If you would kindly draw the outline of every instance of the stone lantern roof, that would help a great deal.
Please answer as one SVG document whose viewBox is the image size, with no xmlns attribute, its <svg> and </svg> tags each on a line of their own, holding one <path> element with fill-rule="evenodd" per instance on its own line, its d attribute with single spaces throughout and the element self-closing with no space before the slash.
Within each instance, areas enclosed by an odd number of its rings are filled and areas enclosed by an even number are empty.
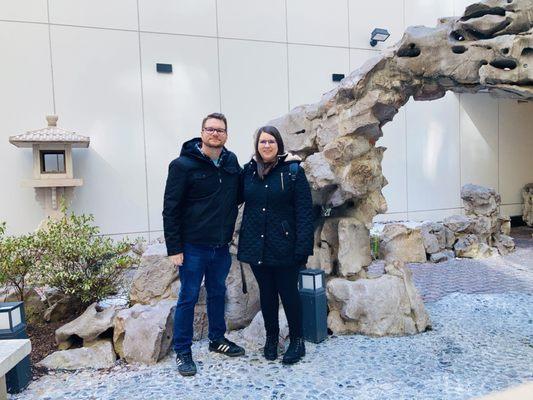
<svg viewBox="0 0 533 400">
<path fill-rule="evenodd" d="M 68 131 L 57 127 L 58 116 L 52 115 L 46 117 L 48 123 L 47 127 L 37 130 L 29 131 L 19 135 L 12 136 L 9 138 L 9 142 L 17 147 L 26 147 L 30 148 L 35 144 L 43 144 L 47 143 L 58 144 L 69 144 L 75 148 L 88 148 L 90 143 L 90 138 L 85 136 L 80 135 L 75 132 Z"/>
</svg>

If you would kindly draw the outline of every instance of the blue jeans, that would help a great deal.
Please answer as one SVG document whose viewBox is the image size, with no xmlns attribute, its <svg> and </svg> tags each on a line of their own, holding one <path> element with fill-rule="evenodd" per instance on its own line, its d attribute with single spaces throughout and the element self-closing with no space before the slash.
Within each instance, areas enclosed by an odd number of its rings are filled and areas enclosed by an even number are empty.
<svg viewBox="0 0 533 400">
<path fill-rule="evenodd" d="M 207 294 L 207 313 L 209 326 L 208 336 L 211 341 L 215 341 L 224 337 L 226 326 L 224 317 L 225 307 L 226 280 L 231 264 L 231 259 L 228 246 L 215 247 L 185 243 L 184 248 L 184 263 L 179 268 L 179 273 L 181 285 L 174 320 L 173 346 L 176 353 L 184 353 L 189 352 L 192 344 L 193 332 L 194 309 L 198 299 L 202 280 L 205 275 L 205 286 Z"/>
</svg>

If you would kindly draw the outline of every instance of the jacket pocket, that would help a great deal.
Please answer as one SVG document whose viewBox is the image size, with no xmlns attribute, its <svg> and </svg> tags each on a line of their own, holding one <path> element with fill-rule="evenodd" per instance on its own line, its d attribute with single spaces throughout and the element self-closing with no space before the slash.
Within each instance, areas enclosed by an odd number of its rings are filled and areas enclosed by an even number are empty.
<svg viewBox="0 0 533 400">
<path fill-rule="evenodd" d="M 191 173 L 190 180 L 192 184 L 188 192 L 188 198 L 196 200 L 207 198 L 215 194 L 219 187 L 218 179 L 217 175 L 209 172 L 203 171 L 199 171 Z"/>
</svg>

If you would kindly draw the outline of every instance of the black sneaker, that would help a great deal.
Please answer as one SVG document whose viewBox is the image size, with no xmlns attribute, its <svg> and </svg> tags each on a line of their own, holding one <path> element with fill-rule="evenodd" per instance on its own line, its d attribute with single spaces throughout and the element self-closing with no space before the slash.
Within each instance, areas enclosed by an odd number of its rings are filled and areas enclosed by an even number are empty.
<svg viewBox="0 0 533 400">
<path fill-rule="evenodd" d="M 305 346 L 303 338 L 296 338 L 290 340 L 289 346 L 283 357 L 282 362 L 284 364 L 293 364 L 301 360 L 302 357 L 305 356 Z"/>
<path fill-rule="evenodd" d="M 196 366 L 192 358 L 192 353 L 185 353 L 181 354 L 176 354 L 176 363 L 178 367 L 178 372 L 183 376 L 192 376 L 196 374 L 197 370 Z"/>
<path fill-rule="evenodd" d="M 241 356 L 245 354 L 245 350 L 241 347 L 225 338 L 220 339 L 222 340 L 214 341 L 210 341 L 209 346 L 209 351 L 212 351 L 226 355 L 230 357 L 234 357 Z"/>
<path fill-rule="evenodd" d="M 278 353 L 278 349 L 279 337 L 276 333 L 276 335 L 267 335 L 263 352 L 265 359 L 272 361 L 277 359 Z"/>
</svg>

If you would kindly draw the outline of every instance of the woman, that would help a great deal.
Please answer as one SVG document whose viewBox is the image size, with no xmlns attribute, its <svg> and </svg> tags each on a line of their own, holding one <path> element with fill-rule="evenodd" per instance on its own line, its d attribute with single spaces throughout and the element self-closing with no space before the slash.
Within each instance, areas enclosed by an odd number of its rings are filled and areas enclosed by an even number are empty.
<svg viewBox="0 0 533 400">
<path fill-rule="evenodd" d="M 289 328 L 290 344 L 283 358 L 283 363 L 290 364 L 298 362 L 305 354 L 305 348 L 302 329 L 302 309 L 297 285 L 299 270 L 306 264 L 308 256 L 313 253 L 313 225 L 311 192 L 303 169 L 299 166 L 300 158 L 284 152 L 284 144 L 279 132 L 274 126 L 266 126 L 259 129 L 255 141 L 255 154 L 251 161 L 245 165 L 242 177 L 242 187 L 245 204 L 239 238 L 238 255 L 239 260 L 250 264 L 259 286 L 261 307 L 265 325 L 266 335 L 264 353 L 265 359 L 272 360 L 277 358 L 279 330 L 278 313 L 280 296 L 287 319 Z"/>
</svg>

